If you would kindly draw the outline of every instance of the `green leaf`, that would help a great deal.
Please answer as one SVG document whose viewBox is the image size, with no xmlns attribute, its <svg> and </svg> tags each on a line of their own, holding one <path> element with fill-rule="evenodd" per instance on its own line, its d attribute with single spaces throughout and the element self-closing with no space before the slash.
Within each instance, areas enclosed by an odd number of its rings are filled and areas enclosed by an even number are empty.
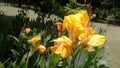
<svg viewBox="0 0 120 68">
<path fill-rule="evenodd" d="M 20 41 L 17 37 L 10 35 L 8 35 L 8 39 L 9 38 L 14 41 L 13 43 L 14 43 L 16 47 L 20 48 L 19 43 L 20 45 Z M 11 39 L 11 38 L 12 38 L 13 39 Z"/>
<path fill-rule="evenodd" d="M 18 58 L 18 56 L 20 56 L 19 52 L 15 51 L 17 50 L 11 49 L 11 51 L 13 55 L 14 58 Z"/>
<path fill-rule="evenodd" d="M 67 60 L 68 64 L 68 68 L 71 68 L 72 64 L 72 56 L 70 56 Z"/>
<path fill-rule="evenodd" d="M 49 68 L 56 68 L 57 64 L 60 62 L 61 58 L 61 56 L 59 55 L 57 55 L 53 53 L 49 56 L 48 60 L 49 62 Z"/>
<path fill-rule="evenodd" d="M 16 65 L 16 61 L 12 62 L 11 62 L 7 68 L 20 68 Z"/>
<path fill-rule="evenodd" d="M 40 68 L 46 68 L 48 68 L 44 66 L 46 66 L 46 63 L 44 57 L 40 57 L 40 60 L 38 64 L 40 65 Z"/>
<path fill-rule="evenodd" d="M 4 68 L 4 64 L 0 62 L 0 68 Z"/>
<path fill-rule="evenodd" d="M 25 63 L 26 65 L 25 58 L 22 58 L 22 59 L 19 65 L 19 68 L 25 68 Z"/>
<path fill-rule="evenodd" d="M 100 60 L 99 62 L 98 60 L 97 66 L 100 68 L 106 68 L 106 61 L 104 60 Z"/>
<path fill-rule="evenodd" d="M 88 56 L 88 52 L 83 51 L 83 49 L 79 48 L 79 49 L 78 53 L 75 54 L 77 54 L 75 58 L 75 64 L 76 68 L 80 68 L 84 67 L 85 63 L 87 60 Z"/>
<path fill-rule="evenodd" d="M 39 63 L 41 55 L 40 57 L 40 55 L 38 51 L 35 51 L 37 52 L 33 52 L 35 53 L 29 58 L 28 67 L 36 68 L 40 66 L 38 63 Z"/>
<path fill-rule="evenodd" d="M 101 48 L 97 48 L 96 55 L 95 57 L 99 59 L 103 57 L 104 55 L 105 50 L 104 47 L 99 47 Z"/>
<path fill-rule="evenodd" d="M 10 35 L 9 36 L 9 37 L 14 39 L 18 44 L 19 42 L 19 41 L 17 37 Z"/>
<path fill-rule="evenodd" d="M 50 40 L 51 36 L 52 35 L 48 35 L 44 40 L 44 45 Z"/>
<path fill-rule="evenodd" d="M 62 68 L 66 68 L 68 65 L 67 59 L 63 59 L 62 64 Z M 69 68 L 69 67 L 68 66 L 68 68 Z"/>
<path fill-rule="evenodd" d="M 20 37 L 27 39 L 27 37 L 25 33 L 21 32 L 20 35 Z"/>
</svg>

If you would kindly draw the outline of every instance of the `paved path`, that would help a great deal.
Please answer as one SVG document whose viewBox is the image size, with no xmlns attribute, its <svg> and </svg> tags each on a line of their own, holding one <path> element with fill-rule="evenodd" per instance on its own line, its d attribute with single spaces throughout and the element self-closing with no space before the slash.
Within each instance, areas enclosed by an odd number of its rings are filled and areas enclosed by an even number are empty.
<svg viewBox="0 0 120 68">
<path fill-rule="evenodd" d="M 120 27 L 119 27 L 112 25 L 105 24 L 99 23 L 98 23 L 93 24 L 97 27 L 95 28 L 101 28 L 106 31 L 106 35 L 105 33 L 107 40 L 107 41 L 105 45 L 105 56 L 107 63 L 107 64 L 109 67 L 110 68 L 120 68 Z M 0 10 L 4 11 L 5 15 L 11 16 L 15 16 L 18 12 L 17 12 L 19 8 L 8 6 L 0 6 Z M 33 14 L 35 13 L 31 10 L 29 10 L 28 15 L 31 19 L 35 19 L 37 16 L 37 14 Z"/>
<path fill-rule="evenodd" d="M 94 24 L 97 25 L 95 26 L 99 28 L 100 27 L 104 30 L 106 30 L 106 35 L 105 33 L 107 40 L 107 42 L 105 44 L 105 57 L 107 61 L 107 65 L 111 67 L 108 68 L 120 68 L 120 27 L 119 27 L 112 25 L 98 23 Z"/>
<path fill-rule="evenodd" d="M 1 10 L 6 14 L 4 15 L 11 16 L 16 16 L 14 15 L 18 14 L 18 10 L 22 9 L 20 8 L 18 8 L 10 6 L 0 6 L 0 12 Z M 37 16 L 38 15 L 33 12 L 35 11 L 29 10 L 27 11 L 28 17 L 32 18 L 30 19 L 35 19 Z"/>
</svg>

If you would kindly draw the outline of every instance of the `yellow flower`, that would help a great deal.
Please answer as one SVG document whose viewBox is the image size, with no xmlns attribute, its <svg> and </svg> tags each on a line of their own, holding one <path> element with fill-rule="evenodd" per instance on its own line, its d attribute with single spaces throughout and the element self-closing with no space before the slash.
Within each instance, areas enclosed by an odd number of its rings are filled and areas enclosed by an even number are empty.
<svg viewBox="0 0 120 68">
<path fill-rule="evenodd" d="M 85 45 L 87 47 L 83 50 L 85 51 L 89 49 L 88 48 L 92 46 L 95 47 L 103 45 L 105 41 L 105 36 L 97 34 L 94 35 L 90 37 L 92 38 L 85 37 L 84 39 L 80 40 L 80 43 L 81 45 Z"/>
<path fill-rule="evenodd" d="M 81 10 L 81 11 L 75 14 L 72 14 L 64 17 L 64 19 L 63 23 L 65 27 L 68 31 L 69 35 L 69 37 L 71 40 L 75 40 L 82 32 L 82 34 L 86 32 L 84 31 L 85 29 L 84 28 L 87 24 L 89 20 L 89 15 L 88 17 L 87 11 L 83 10 Z"/>
<path fill-rule="evenodd" d="M 24 29 L 24 31 L 26 34 L 30 33 L 31 29 L 28 27 Z"/>
<path fill-rule="evenodd" d="M 38 35 L 34 37 L 31 39 L 27 41 L 30 42 L 31 42 L 34 47 L 41 39 L 42 38 Z"/>
<path fill-rule="evenodd" d="M 94 34 L 96 35 L 93 35 L 88 43 L 88 45 L 96 47 L 97 46 L 103 45 L 103 44 L 105 41 L 105 37 L 102 35 Z"/>
<path fill-rule="evenodd" d="M 59 54 L 64 58 L 66 58 L 70 56 L 72 52 L 72 41 L 68 38 L 65 36 L 63 36 L 59 38 L 54 40 L 57 44 L 54 46 L 52 46 L 50 47 L 53 52 L 57 54 Z"/>
<path fill-rule="evenodd" d="M 88 26 L 84 27 L 85 28 L 85 32 L 87 33 L 83 34 L 80 34 L 78 38 L 80 40 L 80 44 L 86 46 L 85 50 L 84 48 L 85 51 L 88 50 L 89 47 L 93 46 L 94 47 L 98 46 L 103 45 L 103 44 L 105 41 L 105 36 L 97 34 L 94 34 L 94 30 L 90 27 L 86 27 Z"/>
<path fill-rule="evenodd" d="M 39 45 L 38 48 L 40 54 L 42 54 L 46 51 L 46 47 L 42 45 Z"/>
</svg>

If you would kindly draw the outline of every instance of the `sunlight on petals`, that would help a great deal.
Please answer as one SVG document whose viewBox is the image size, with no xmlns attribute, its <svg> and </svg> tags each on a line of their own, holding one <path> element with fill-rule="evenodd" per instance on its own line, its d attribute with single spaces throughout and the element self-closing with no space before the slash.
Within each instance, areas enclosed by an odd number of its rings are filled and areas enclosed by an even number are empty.
<svg viewBox="0 0 120 68">
<path fill-rule="evenodd" d="M 99 46 L 104 44 L 105 40 L 105 36 L 96 34 L 97 35 L 93 35 L 90 40 L 88 44 L 91 46 L 95 46 L 93 47 Z"/>
</svg>

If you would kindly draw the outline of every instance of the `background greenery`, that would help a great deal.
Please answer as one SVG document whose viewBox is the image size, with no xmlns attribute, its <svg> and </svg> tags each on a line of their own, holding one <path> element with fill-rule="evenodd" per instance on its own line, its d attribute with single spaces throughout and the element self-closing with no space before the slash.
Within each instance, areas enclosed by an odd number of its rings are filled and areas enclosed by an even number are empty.
<svg viewBox="0 0 120 68">
<path fill-rule="evenodd" d="M 32 8 L 37 11 L 38 11 L 38 7 L 40 7 L 41 11 L 44 13 L 52 12 L 53 13 L 57 13 L 59 15 L 63 14 L 61 15 L 63 16 L 65 12 L 69 10 L 70 8 L 74 9 L 78 9 L 78 6 L 80 9 L 82 5 L 82 9 L 85 4 L 91 4 L 92 6 L 92 13 L 96 13 L 97 14 L 97 18 L 99 19 L 108 20 L 112 19 L 113 20 L 117 20 L 117 22 L 120 18 L 120 7 L 119 9 L 120 3 L 119 5 L 120 1 L 118 0 L 96 0 L 98 1 L 94 0 L 64 0 L 66 1 L 62 0 L 2 0 L 5 2 L 9 3 L 18 4 L 19 7 L 22 7 L 22 5 L 28 5 L 28 8 L 30 8 L 30 6 L 34 6 L 36 8 Z"/>
</svg>

